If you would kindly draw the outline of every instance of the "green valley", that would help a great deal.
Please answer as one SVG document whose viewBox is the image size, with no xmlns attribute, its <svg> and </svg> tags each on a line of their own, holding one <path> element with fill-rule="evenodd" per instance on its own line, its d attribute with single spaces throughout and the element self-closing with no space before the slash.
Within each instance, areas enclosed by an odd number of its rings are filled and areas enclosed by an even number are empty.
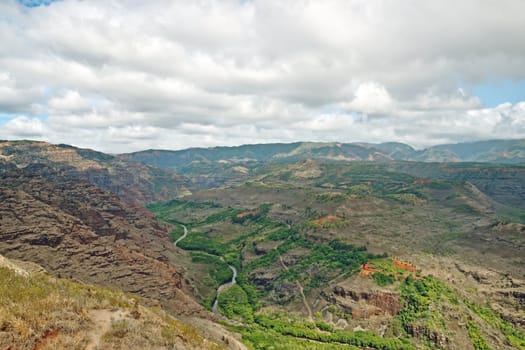
<svg viewBox="0 0 525 350">
<path fill-rule="evenodd" d="M 196 269 L 190 274 L 200 302 L 210 310 L 218 285 L 229 279 L 227 266 L 216 257 L 221 256 L 239 271 L 237 283 L 219 296 L 219 308 L 231 330 L 241 333 L 247 344 L 259 350 L 271 345 L 276 349 L 285 348 L 310 349 L 366 347 L 378 349 L 454 348 L 452 344 L 461 344 L 462 348 L 479 348 L 479 343 L 494 348 L 520 348 L 524 335 L 518 326 L 511 327 L 510 335 L 499 324 L 479 317 L 475 308 L 483 308 L 488 296 L 516 322 L 520 319 L 519 299 L 502 302 L 495 288 L 499 278 L 495 277 L 493 288 L 483 292 L 457 284 L 456 278 L 472 278 L 466 285 L 475 286 L 478 282 L 463 270 L 462 265 L 481 264 L 487 269 L 507 271 L 507 278 L 517 283 L 525 262 L 519 259 L 523 210 L 496 201 L 467 182 L 443 177 L 439 170 L 431 177 L 420 178 L 414 174 L 428 173 L 429 163 L 393 164 L 300 161 L 292 164 L 264 164 L 252 169 L 254 177 L 243 184 L 197 192 L 178 200 L 149 206 L 159 218 L 174 225 L 183 224 L 189 227 L 188 237 L 178 245 L 189 252 L 192 262 L 207 265 L 207 269 Z M 516 245 L 515 260 L 499 255 L 497 246 L 512 240 Z M 500 238 L 489 243 L 484 238 L 496 233 Z M 520 167 L 512 167 L 508 170 L 522 171 Z"/>
</svg>

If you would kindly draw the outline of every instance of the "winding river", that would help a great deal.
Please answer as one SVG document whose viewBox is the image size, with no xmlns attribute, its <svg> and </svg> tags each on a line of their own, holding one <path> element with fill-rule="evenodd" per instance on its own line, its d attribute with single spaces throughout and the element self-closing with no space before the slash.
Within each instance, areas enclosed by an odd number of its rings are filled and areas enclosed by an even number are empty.
<svg viewBox="0 0 525 350">
<path fill-rule="evenodd" d="M 217 290 L 217 294 L 212 307 L 212 311 L 216 316 L 227 318 L 219 312 L 218 307 L 218 300 L 220 293 L 226 290 L 236 283 L 237 271 L 235 267 L 229 264 L 228 263 L 228 267 L 232 270 L 233 274 L 231 281 L 225 283 L 219 286 Z M 184 232 L 182 236 L 177 239 L 174 243 L 175 246 L 187 236 L 188 231 L 186 226 L 181 224 L 183 228 Z M 226 262 L 222 256 L 218 256 L 222 262 Z"/>
<path fill-rule="evenodd" d="M 181 225 L 183 228 L 184 232 L 182 236 L 177 239 L 174 243 L 175 246 L 177 246 L 177 244 L 185 238 L 186 238 L 186 237 L 188 233 L 187 227 L 185 225 Z"/>
<path fill-rule="evenodd" d="M 232 270 L 233 274 L 231 281 L 223 284 L 218 287 L 217 291 L 217 295 L 213 304 L 212 309 L 213 313 L 217 315 L 225 317 L 218 310 L 218 299 L 221 292 L 227 289 L 236 283 L 237 271 L 235 267 L 231 265 L 228 264 L 228 267 Z M 224 258 L 220 256 L 220 260 L 224 262 Z"/>
</svg>

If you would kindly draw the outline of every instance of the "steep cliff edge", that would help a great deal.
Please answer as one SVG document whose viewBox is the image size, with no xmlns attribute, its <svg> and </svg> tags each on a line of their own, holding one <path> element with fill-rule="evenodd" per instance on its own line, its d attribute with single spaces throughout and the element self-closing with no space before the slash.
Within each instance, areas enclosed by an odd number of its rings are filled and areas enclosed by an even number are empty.
<svg viewBox="0 0 525 350">
<path fill-rule="evenodd" d="M 25 141 L 0 141 L 0 160 L 13 164 L 20 168 L 30 168 L 36 164 L 44 164 L 54 169 L 57 176 L 69 175 L 77 179 L 85 181 L 112 192 L 128 202 L 135 202 L 143 204 L 170 199 L 187 191 L 185 185 L 186 179 L 177 175 L 172 171 L 166 171 L 135 162 L 121 160 L 111 155 L 98 152 L 92 150 L 76 148 L 68 145 L 53 145 L 45 142 Z"/>
<path fill-rule="evenodd" d="M 20 169 L 4 161 L 0 169 L 0 255 L 37 263 L 54 275 L 119 289 L 138 294 L 150 303 L 159 303 L 175 314 L 205 314 L 205 310 L 181 291 L 184 270 L 174 260 L 175 250 L 168 237 L 168 228 L 160 223 L 142 206 L 129 204 L 110 192 L 101 189 L 87 182 L 79 180 L 72 175 L 57 172 L 54 168 L 42 165 L 33 165 Z"/>
</svg>

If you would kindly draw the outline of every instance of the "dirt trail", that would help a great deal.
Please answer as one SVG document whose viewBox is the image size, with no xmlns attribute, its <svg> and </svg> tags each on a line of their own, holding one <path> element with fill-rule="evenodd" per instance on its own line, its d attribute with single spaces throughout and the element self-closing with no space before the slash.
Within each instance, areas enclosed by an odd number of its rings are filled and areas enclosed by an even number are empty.
<svg viewBox="0 0 525 350">
<path fill-rule="evenodd" d="M 123 311 L 119 310 L 114 311 L 102 309 L 103 310 L 91 310 L 90 315 L 91 320 L 95 323 L 95 327 L 87 332 L 87 334 L 90 340 L 85 350 L 96 350 L 99 348 L 102 336 L 110 330 L 111 330 L 111 323 L 125 318 Z"/>
<path fill-rule="evenodd" d="M 313 313 L 306 299 L 303 288 L 299 281 L 295 281 L 298 288 L 302 298 L 303 304 L 304 304 L 306 309 L 307 309 L 309 320 L 313 322 L 314 321 L 313 314 Z M 285 264 L 283 260 L 281 255 L 279 253 L 279 260 L 282 266 L 285 271 L 288 271 L 288 267 Z"/>
</svg>

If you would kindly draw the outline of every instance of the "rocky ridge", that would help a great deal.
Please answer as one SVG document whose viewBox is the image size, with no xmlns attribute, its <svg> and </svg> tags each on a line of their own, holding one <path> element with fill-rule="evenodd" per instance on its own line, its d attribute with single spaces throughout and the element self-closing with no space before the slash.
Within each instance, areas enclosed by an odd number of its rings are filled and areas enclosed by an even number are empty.
<svg viewBox="0 0 525 350">
<path fill-rule="evenodd" d="M 151 303 L 159 303 L 175 314 L 205 314 L 202 308 L 183 292 L 183 271 L 175 261 L 175 249 L 168 237 L 168 227 L 158 222 L 145 208 L 124 201 L 112 193 L 43 165 L 33 165 L 20 169 L 4 161 L 0 170 L 0 253 L 8 257 L 37 263 L 56 276 L 66 277 L 88 283 L 117 288 L 140 295 Z"/>
<path fill-rule="evenodd" d="M 0 141 L 0 160 L 15 165 L 19 168 L 26 168 L 29 172 L 35 165 L 44 164 L 53 169 L 52 173 L 56 177 L 66 176 L 85 181 L 112 192 L 128 202 L 134 202 L 145 204 L 161 200 L 166 200 L 187 192 L 185 185 L 186 179 L 177 175 L 172 171 L 163 170 L 139 163 L 128 161 L 123 161 L 111 155 L 106 154 L 86 149 L 81 149 L 66 145 L 53 145 L 45 142 L 25 141 Z"/>
</svg>

